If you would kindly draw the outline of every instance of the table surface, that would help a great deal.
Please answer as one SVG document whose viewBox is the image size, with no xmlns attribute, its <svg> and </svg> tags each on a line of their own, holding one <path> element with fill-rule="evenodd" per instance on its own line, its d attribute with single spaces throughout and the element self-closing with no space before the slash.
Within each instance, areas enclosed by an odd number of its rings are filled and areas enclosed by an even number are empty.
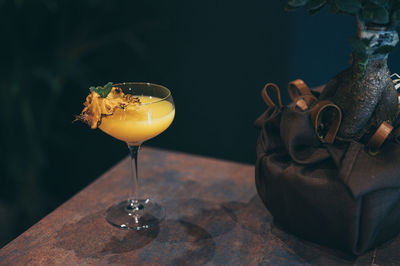
<svg viewBox="0 0 400 266">
<path fill-rule="evenodd" d="M 139 232 L 122 230 L 113 227 L 104 220 L 104 210 L 114 203 L 127 197 L 131 187 L 129 158 L 125 159 L 108 171 L 87 187 L 0 250 L 0 265 L 85 265 L 90 264 L 97 265 L 176 264 L 199 265 L 207 264 L 284 265 L 400 265 L 400 237 L 358 258 L 352 258 L 342 253 L 307 242 L 285 232 L 273 223 L 273 218 L 263 205 L 256 193 L 254 182 L 254 166 L 145 147 L 139 154 L 140 189 L 143 196 L 150 195 L 167 209 L 167 217 L 159 226 Z"/>
</svg>

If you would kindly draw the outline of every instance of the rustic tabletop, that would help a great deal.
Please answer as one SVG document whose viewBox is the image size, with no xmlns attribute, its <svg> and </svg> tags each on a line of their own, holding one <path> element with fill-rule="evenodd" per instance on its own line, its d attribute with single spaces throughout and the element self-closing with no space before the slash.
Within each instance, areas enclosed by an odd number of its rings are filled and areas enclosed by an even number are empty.
<svg viewBox="0 0 400 266">
<path fill-rule="evenodd" d="M 254 166 L 145 147 L 139 155 L 139 168 L 141 179 L 141 193 L 161 202 L 167 212 L 167 217 L 161 224 L 150 231 L 127 231 L 114 228 L 105 221 L 104 212 L 110 205 L 128 196 L 131 184 L 129 176 L 130 166 L 128 157 L 118 164 L 76 195 L 0 250 L 0 265 L 100 265 L 111 264 L 118 265 L 175 264 L 200 265 L 207 264 L 256 265 L 316 265 L 400 265 L 400 237 L 389 243 L 358 258 L 353 258 L 339 252 L 307 242 L 285 232 L 273 223 L 273 219 L 261 202 L 256 193 L 254 182 Z"/>
</svg>

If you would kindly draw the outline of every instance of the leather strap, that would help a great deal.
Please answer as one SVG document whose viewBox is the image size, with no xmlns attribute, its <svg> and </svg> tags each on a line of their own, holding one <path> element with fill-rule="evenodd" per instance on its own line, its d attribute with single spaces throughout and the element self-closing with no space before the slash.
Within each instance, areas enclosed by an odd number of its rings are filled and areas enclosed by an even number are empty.
<svg viewBox="0 0 400 266">
<path fill-rule="evenodd" d="M 371 149 L 376 150 L 380 148 L 384 142 L 388 137 L 392 131 L 394 127 L 386 122 L 382 122 L 374 134 L 370 139 L 368 143 L 368 145 Z"/>
<path fill-rule="evenodd" d="M 281 98 L 280 90 L 278 86 L 276 84 L 272 83 L 267 83 L 264 87 L 261 92 L 261 94 L 266 104 L 270 107 L 275 107 L 276 105 L 272 100 L 269 95 L 267 91 L 267 89 L 272 88 L 274 91 L 278 100 L 279 108 L 282 108 L 283 106 Z"/>
<path fill-rule="evenodd" d="M 320 137 L 321 141 L 324 142 L 332 144 L 334 141 L 341 123 L 342 115 L 341 109 L 336 105 L 330 101 L 326 100 L 325 100 L 318 102 L 314 107 L 311 112 L 311 116 L 312 122 L 313 123 L 316 134 Z M 321 120 L 323 112 L 324 112 L 329 108 L 330 108 L 334 110 L 336 114 L 332 123 L 326 133 L 325 136 L 321 136 L 320 132 L 319 134 L 319 129 L 321 125 Z"/>
<path fill-rule="evenodd" d="M 289 83 L 288 88 L 289 96 L 291 97 L 292 101 L 296 103 L 296 104 L 300 109 L 304 111 L 308 109 L 312 103 L 312 102 L 317 101 L 317 99 L 312 93 L 310 89 L 303 80 L 299 79 L 298 79 Z"/>
</svg>

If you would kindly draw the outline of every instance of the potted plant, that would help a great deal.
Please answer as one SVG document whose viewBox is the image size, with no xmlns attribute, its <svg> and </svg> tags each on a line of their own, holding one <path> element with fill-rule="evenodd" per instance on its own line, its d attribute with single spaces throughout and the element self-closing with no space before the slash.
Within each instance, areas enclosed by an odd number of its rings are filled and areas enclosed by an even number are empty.
<svg viewBox="0 0 400 266">
<path fill-rule="evenodd" d="M 327 5 L 331 13 L 341 13 L 351 15 L 355 17 L 357 28 L 357 35 L 349 41 L 352 48 L 352 65 L 338 74 L 327 83 L 320 97 L 321 100 L 329 99 L 341 108 L 343 116 L 338 136 L 347 139 L 351 138 L 363 141 L 367 141 L 376 130 L 382 122 L 393 123 L 398 113 L 398 96 L 393 84 L 387 64 L 388 54 L 395 49 L 398 39 L 398 35 L 395 29 L 400 23 L 400 1 L 392 0 L 287 0 L 286 10 L 295 10 L 302 7 L 306 8 L 310 14 L 315 14 Z"/>
</svg>

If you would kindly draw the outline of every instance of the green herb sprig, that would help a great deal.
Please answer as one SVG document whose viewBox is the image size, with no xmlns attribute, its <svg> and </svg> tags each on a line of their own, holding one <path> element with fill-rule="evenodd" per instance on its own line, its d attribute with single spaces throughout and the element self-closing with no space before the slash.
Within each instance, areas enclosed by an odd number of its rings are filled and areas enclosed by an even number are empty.
<svg viewBox="0 0 400 266">
<path fill-rule="evenodd" d="M 111 92 L 113 83 L 112 82 L 108 82 L 106 85 L 102 86 L 96 86 L 98 87 L 92 86 L 88 89 L 98 94 L 103 98 L 106 98 L 109 93 Z"/>
</svg>

